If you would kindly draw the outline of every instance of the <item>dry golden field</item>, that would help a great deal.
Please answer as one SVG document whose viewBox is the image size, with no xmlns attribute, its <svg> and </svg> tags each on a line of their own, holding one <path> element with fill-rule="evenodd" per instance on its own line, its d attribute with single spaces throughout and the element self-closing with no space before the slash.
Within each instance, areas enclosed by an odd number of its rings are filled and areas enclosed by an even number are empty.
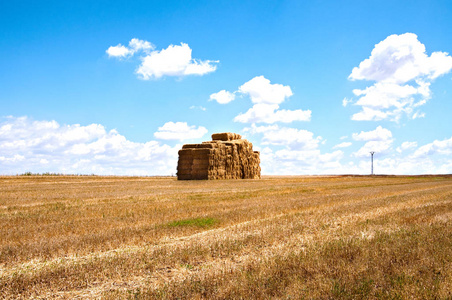
<svg viewBox="0 0 452 300">
<path fill-rule="evenodd" d="M 0 299 L 28 298 L 49 299 L 61 298 L 150 299 L 196 298 L 215 299 L 362 299 L 452 299 L 452 176 L 406 177 L 361 176 L 303 177 L 265 177 L 260 180 L 178 181 L 174 178 L 73 176 L 12 176 L 0 178 Z"/>
</svg>

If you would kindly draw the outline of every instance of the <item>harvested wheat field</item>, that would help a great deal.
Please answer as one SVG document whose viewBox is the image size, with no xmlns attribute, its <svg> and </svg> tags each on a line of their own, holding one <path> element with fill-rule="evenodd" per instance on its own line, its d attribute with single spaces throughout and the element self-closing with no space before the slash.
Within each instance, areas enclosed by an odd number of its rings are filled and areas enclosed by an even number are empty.
<svg viewBox="0 0 452 300">
<path fill-rule="evenodd" d="M 13 176 L 0 178 L 0 299 L 30 298 L 97 298 L 110 299 L 139 298 L 143 299 L 202 298 L 209 299 L 266 298 L 289 299 L 299 298 L 334 299 L 340 298 L 427 299 L 452 298 L 452 176 L 385 177 L 381 176 L 267 177 L 257 180 L 178 181 L 174 178 L 73 176 Z"/>
</svg>

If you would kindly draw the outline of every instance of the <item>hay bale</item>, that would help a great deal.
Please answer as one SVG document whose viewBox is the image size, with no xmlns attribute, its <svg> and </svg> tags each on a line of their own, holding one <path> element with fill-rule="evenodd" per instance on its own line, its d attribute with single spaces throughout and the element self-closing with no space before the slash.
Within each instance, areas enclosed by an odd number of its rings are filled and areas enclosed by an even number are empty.
<svg viewBox="0 0 452 300">
<path fill-rule="evenodd" d="M 212 141 L 207 141 L 200 144 L 185 144 L 179 152 L 178 170 L 177 175 L 179 180 L 221 179 L 243 179 L 247 178 L 256 179 L 260 178 L 260 155 L 258 151 L 253 151 L 252 142 L 242 139 L 239 134 L 229 133 L 216 133 L 212 135 Z"/>
<path fill-rule="evenodd" d="M 215 141 L 217 140 L 222 141 L 228 141 L 237 140 L 241 139 L 241 135 L 234 133 L 227 132 L 225 133 L 216 133 L 212 134 L 212 140 Z"/>
</svg>

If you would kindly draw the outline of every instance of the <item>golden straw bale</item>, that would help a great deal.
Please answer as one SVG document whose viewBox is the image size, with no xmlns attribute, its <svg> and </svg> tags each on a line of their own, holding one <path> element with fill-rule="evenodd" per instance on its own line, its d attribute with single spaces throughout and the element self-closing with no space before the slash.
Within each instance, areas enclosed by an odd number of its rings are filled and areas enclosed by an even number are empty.
<svg viewBox="0 0 452 300">
<path fill-rule="evenodd" d="M 253 151 L 253 145 L 249 141 L 245 140 L 238 134 L 228 132 L 226 133 L 216 133 L 212 135 L 212 141 L 207 141 L 200 144 L 185 144 L 179 152 L 178 171 L 178 180 L 222 179 L 243 179 L 247 178 L 256 179 L 260 178 L 260 153 L 257 151 Z"/>
</svg>

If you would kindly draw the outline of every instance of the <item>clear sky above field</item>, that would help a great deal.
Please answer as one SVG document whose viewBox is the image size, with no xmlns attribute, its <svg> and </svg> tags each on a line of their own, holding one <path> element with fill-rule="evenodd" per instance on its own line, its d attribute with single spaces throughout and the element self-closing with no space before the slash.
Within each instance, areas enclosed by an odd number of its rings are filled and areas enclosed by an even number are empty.
<svg viewBox="0 0 452 300">
<path fill-rule="evenodd" d="M 20 174 L 28 171 L 79 174 L 168 175 L 176 172 L 178 150 L 182 144 L 210 140 L 211 133 L 228 131 L 242 134 L 261 152 L 262 174 L 370 174 L 370 151 L 375 151 L 374 173 L 401 174 L 452 173 L 452 1 L 0 1 L 0 174 Z"/>
</svg>

